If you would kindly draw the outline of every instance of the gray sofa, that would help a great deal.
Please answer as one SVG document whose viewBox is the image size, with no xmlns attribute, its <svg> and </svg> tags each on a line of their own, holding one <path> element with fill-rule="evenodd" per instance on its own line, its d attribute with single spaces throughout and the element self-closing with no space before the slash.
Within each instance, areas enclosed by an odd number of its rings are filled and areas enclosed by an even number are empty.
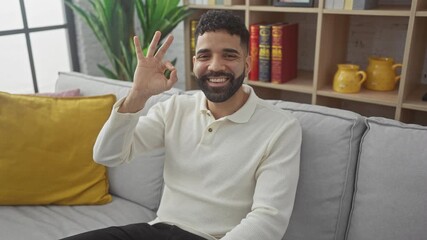
<svg viewBox="0 0 427 240">
<path fill-rule="evenodd" d="M 423 126 L 405 124 L 392 120 L 374 117 L 366 118 L 353 112 L 318 106 L 281 101 L 268 100 L 273 104 L 287 111 L 291 111 L 300 121 L 303 129 L 303 138 L 300 175 L 295 206 L 288 229 L 284 237 L 287 240 L 363 240 L 373 239 L 378 240 L 427 239 L 427 127 Z M 0 206 L 0 239 L 11 240 L 21 240 L 26 239 L 45 240 L 56 239 L 89 230 L 110 226 L 149 221 L 153 219 L 161 197 L 163 153 L 159 152 L 155 155 L 141 157 L 128 164 L 109 169 L 110 192 L 113 196 L 113 201 L 105 205 L 77 206 Z M 60 73 L 56 87 L 56 92 L 78 88 L 84 96 L 114 93 L 119 98 L 125 96 L 131 83 L 84 75 L 79 73 Z M 151 98 L 147 104 L 145 111 L 157 102 L 165 100 L 173 94 L 189 94 L 173 88 L 168 92 Z"/>
</svg>

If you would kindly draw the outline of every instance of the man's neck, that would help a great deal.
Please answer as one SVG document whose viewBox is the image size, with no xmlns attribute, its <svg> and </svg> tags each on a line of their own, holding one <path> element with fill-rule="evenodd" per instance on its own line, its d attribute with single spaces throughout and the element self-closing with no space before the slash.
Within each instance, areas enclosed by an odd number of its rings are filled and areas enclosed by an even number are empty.
<svg viewBox="0 0 427 240">
<path fill-rule="evenodd" d="M 207 107 L 211 112 L 215 118 L 216 119 L 218 119 L 232 114 L 240 109 L 246 102 L 249 97 L 249 93 L 246 93 L 243 89 L 243 85 L 233 96 L 226 101 L 224 102 L 217 103 L 207 100 Z"/>
</svg>

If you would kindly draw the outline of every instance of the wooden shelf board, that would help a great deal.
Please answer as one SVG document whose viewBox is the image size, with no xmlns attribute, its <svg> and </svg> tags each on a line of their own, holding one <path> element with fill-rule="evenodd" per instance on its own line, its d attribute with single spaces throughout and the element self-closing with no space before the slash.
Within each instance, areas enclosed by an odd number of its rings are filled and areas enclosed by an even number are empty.
<svg viewBox="0 0 427 240">
<path fill-rule="evenodd" d="M 339 93 L 332 90 L 332 88 L 325 87 L 317 91 L 317 95 L 335 98 L 353 101 L 362 102 L 381 105 L 387 106 L 396 107 L 397 103 L 397 90 L 391 91 L 383 91 L 385 92 L 368 90 L 362 88 L 359 93 L 349 93 L 347 94 L 343 93 Z"/>
<path fill-rule="evenodd" d="M 325 9 L 324 8 L 323 13 L 330 14 L 353 15 L 357 15 L 378 16 L 398 16 L 409 17 L 410 15 L 410 11 L 409 7 L 405 6 L 380 6 L 380 7 L 376 9 L 362 10 L 351 10 Z"/>
<path fill-rule="evenodd" d="M 320 9 L 316 8 L 312 8 L 296 7 L 286 7 L 258 6 L 250 6 L 249 9 L 251 11 L 257 11 L 264 12 L 262 11 L 269 12 L 287 12 L 292 13 L 290 12 L 301 13 L 318 13 Z"/>
<path fill-rule="evenodd" d="M 416 12 L 416 16 L 419 17 L 427 17 L 427 10 L 423 10 L 425 11 L 420 11 Z"/>
<path fill-rule="evenodd" d="M 218 9 L 235 10 L 246 10 L 246 6 L 244 5 L 230 5 L 232 6 L 224 5 L 203 5 L 191 4 L 187 6 L 191 9 L 207 9 L 205 10 L 214 9 Z"/>
<path fill-rule="evenodd" d="M 313 72 L 311 71 L 304 71 L 302 70 L 298 72 L 298 77 L 288 82 L 281 84 L 272 83 L 268 82 L 254 81 L 250 80 L 246 81 L 246 83 L 253 86 L 274 89 L 297 92 L 311 94 L 313 93 Z"/>
<path fill-rule="evenodd" d="M 409 93 L 407 99 L 403 100 L 402 108 L 416 110 L 423 111 L 427 111 L 427 102 L 421 100 L 423 95 L 427 92 L 427 85 L 422 85 L 420 84 L 414 91 Z"/>
</svg>

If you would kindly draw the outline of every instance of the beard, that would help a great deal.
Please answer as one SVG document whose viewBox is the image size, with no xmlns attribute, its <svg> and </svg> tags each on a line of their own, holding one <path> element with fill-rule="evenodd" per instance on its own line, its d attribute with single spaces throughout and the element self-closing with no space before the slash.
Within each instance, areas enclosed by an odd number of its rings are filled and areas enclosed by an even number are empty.
<svg viewBox="0 0 427 240">
<path fill-rule="evenodd" d="M 213 72 L 211 71 L 203 75 L 198 78 L 196 77 L 197 82 L 200 88 L 206 97 L 209 101 L 217 103 L 224 102 L 233 96 L 242 85 L 245 77 L 245 70 L 241 75 L 236 78 L 233 74 L 223 71 Z M 220 87 L 213 87 L 209 86 L 208 81 L 211 77 L 215 78 L 216 77 L 226 77 L 228 82 L 226 86 Z"/>
</svg>

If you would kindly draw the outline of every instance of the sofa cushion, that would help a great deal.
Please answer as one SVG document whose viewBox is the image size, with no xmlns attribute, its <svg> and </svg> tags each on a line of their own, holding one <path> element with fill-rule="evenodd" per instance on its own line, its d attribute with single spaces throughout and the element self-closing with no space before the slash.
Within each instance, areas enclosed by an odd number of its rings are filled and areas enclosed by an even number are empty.
<svg viewBox="0 0 427 240">
<path fill-rule="evenodd" d="M 154 211 L 157 210 L 161 198 L 163 183 L 163 173 L 164 153 L 162 150 L 150 153 L 149 155 L 139 156 L 131 162 L 115 167 L 109 168 L 110 192 L 121 197 L 138 203 Z M 131 82 L 127 82 L 100 77 L 96 77 L 74 72 L 60 72 L 56 86 L 57 92 L 72 88 L 79 88 L 82 94 L 88 96 L 111 93 L 116 95 L 118 99 L 126 96 L 132 84 Z M 151 97 L 146 104 L 143 110 L 143 114 L 147 113 L 148 109 L 158 102 L 164 101 L 174 94 L 181 94 L 183 91 L 174 88 L 164 93 Z"/>
<path fill-rule="evenodd" d="M 302 141 L 300 175 L 297 190 L 295 204 L 288 228 L 284 239 L 291 240 L 301 239 L 332 240 L 344 239 L 347 222 L 351 204 L 353 188 L 353 181 L 360 140 L 365 127 L 362 117 L 355 113 L 343 110 L 305 104 L 278 101 L 276 105 L 283 109 L 290 110 L 299 120 L 302 127 Z"/>
<path fill-rule="evenodd" d="M 142 222 L 147 222 L 152 220 L 156 217 L 154 212 L 142 206 L 127 200 L 114 196 L 112 202 L 104 205 L 78 206 L 0 206 L 0 238 L 7 240 L 26 240 L 30 239 L 37 240 L 53 240 L 88 231 L 113 226 L 118 226 Z"/>
<path fill-rule="evenodd" d="M 58 92 L 46 92 L 34 94 L 37 95 L 43 96 L 58 97 L 73 97 L 80 96 L 80 89 L 76 88 L 77 89 L 64 90 L 66 91 Z"/>
<path fill-rule="evenodd" d="M 401 123 L 393 120 L 381 118 L 369 118 L 367 121 L 368 129 L 362 140 L 356 184 L 355 198 L 352 209 L 348 234 L 348 240 L 374 239 L 379 240 L 426 239 L 427 233 L 427 127 Z"/>
<path fill-rule="evenodd" d="M 0 204 L 6 205 L 41 204 L 57 204 L 61 205 L 84 204 L 103 204 L 108 202 L 112 199 L 108 192 L 108 182 L 106 174 L 106 168 L 93 162 L 92 157 L 92 147 L 95 141 L 96 137 L 107 118 L 115 101 L 115 95 L 108 95 L 95 97 L 56 98 L 41 96 L 19 95 L 0 93 L 0 150 Z"/>
</svg>

